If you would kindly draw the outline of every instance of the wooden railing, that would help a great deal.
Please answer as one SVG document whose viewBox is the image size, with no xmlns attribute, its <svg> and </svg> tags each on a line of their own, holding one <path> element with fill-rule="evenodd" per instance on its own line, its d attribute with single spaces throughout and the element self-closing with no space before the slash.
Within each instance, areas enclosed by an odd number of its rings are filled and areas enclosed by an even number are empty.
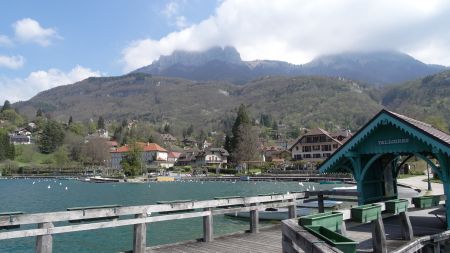
<svg viewBox="0 0 450 253">
<path fill-rule="evenodd" d="M 146 252 L 146 233 L 147 223 L 199 217 L 203 217 L 203 241 L 208 242 L 214 240 L 213 223 L 213 216 L 235 212 L 250 212 L 250 232 L 255 233 L 259 232 L 259 211 L 268 208 L 288 207 L 288 217 L 293 219 L 296 215 L 296 200 L 304 198 L 306 193 L 293 193 L 252 197 L 235 197 L 212 200 L 167 203 L 137 206 L 119 207 L 113 207 L 109 206 L 96 208 L 89 207 L 76 209 L 68 211 L 28 214 L 21 214 L 13 213 L 0 217 L 0 228 L 13 227 L 28 224 L 38 224 L 36 229 L 25 229 L 0 232 L 0 240 L 29 237 L 36 237 L 36 252 L 43 253 L 52 253 L 52 235 L 56 234 L 99 229 L 133 225 L 134 238 L 133 243 L 133 252 Z M 92 223 L 85 223 L 74 225 L 68 225 L 70 221 L 80 221 L 97 220 Z M 64 225 L 55 226 L 55 222 L 65 222 Z M 98 222 L 101 218 L 107 220 Z M 124 216 L 132 216 L 130 219 Z"/>
</svg>

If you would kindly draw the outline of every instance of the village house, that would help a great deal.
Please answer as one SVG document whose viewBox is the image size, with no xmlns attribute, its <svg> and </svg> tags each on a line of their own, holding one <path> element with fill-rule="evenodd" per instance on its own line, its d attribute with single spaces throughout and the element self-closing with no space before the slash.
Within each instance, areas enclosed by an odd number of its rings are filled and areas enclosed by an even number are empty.
<svg viewBox="0 0 450 253">
<path fill-rule="evenodd" d="M 141 161 L 144 167 L 161 167 L 166 168 L 170 167 L 170 163 L 168 163 L 168 151 L 155 143 L 146 143 L 138 142 L 137 144 L 141 151 Z M 128 154 L 129 150 L 129 145 L 125 145 L 115 149 L 116 150 L 110 151 L 111 155 L 111 167 L 114 169 L 122 169 L 121 164 L 122 159 Z"/>
<path fill-rule="evenodd" d="M 177 142 L 177 138 L 176 138 L 170 134 L 166 133 L 167 134 L 160 134 L 161 140 L 166 144 L 175 144 Z"/>
<path fill-rule="evenodd" d="M 185 149 L 180 155 L 176 162 L 176 165 L 181 166 L 183 166 L 194 165 L 196 161 L 196 156 L 199 152 L 199 150 L 194 148 L 190 149 Z"/>
<path fill-rule="evenodd" d="M 277 146 L 270 146 L 264 148 L 264 153 L 265 161 L 270 162 L 284 163 L 286 160 L 290 160 L 291 156 L 291 152 L 283 147 Z"/>
<path fill-rule="evenodd" d="M 10 143 L 17 145 L 18 144 L 23 144 L 27 145 L 32 143 L 31 140 L 31 135 L 26 135 L 18 134 L 14 133 L 9 135 L 9 139 Z"/>
<path fill-rule="evenodd" d="M 196 156 L 196 165 L 199 167 L 207 166 L 208 167 L 213 167 L 226 168 L 227 162 L 228 157 L 229 155 L 228 151 L 222 148 L 208 148 L 203 151 L 199 152 Z"/>
<path fill-rule="evenodd" d="M 168 157 L 167 162 L 170 166 L 168 167 L 173 167 L 176 163 L 182 154 L 181 152 L 177 152 L 171 151 L 168 153 Z"/>
<path fill-rule="evenodd" d="M 337 150 L 343 143 L 351 137 L 350 131 L 342 131 L 334 133 L 330 133 L 320 128 L 318 128 L 310 131 L 299 138 L 289 149 L 292 154 L 292 158 L 295 160 L 318 161 L 324 160 Z"/>
</svg>

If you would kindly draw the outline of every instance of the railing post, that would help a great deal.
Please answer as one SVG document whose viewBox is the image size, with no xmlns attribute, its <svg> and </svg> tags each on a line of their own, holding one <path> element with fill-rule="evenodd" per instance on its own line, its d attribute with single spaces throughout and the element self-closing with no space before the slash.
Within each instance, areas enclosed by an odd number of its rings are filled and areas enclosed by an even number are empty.
<svg viewBox="0 0 450 253">
<path fill-rule="evenodd" d="M 318 197 L 318 212 L 320 213 L 324 213 L 324 196 L 322 192 L 319 192 Z"/>
<path fill-rule="evenodd" d="M 399 216 L 400 216 L 401 230 L 402 238 L 409 241 L 413 240 L 413 232 L 412 227 L 408 214 L 405 212 L 401 212 Z"/>
<path fill-rule="evenodd" d="M 52 235 L 41 235 L 36 237 L 36 253 L 52 253 Z M 45 229 L 52 228 L 54 227 L 53 223 L 49 222 L 44 222 L 46 223 L 39 223 L 38 226 L 39 229 Z"/>
<path fill-rule="evenodd" d="M 211 213 L 208 215 L 203 217 L 203 240 L 204 242 L 208 242 L 213 241 L 213 216 L 212 209 L 211 207 L 209 208 L 204 208 L 204 211 L 208 211 Z"/>
<path fill-rule="evenodd" d="M 259 212 L 257 208 L 258 208 L 259 203 L 256 203 L 251 205 L 256 207 L 256 209 L 255 210 L 251 210 L 250 213 L 250 232 L 253 233 L 259 233 Z"/>
<path fill-rule="evenodd" d="M 288 206 L 288 217 L 289 219 L 296 218 L 296 204 L 295 199 L 291 199 L 287 201 L 291 203 L 292 204 Z"/>
<path fill-rule="evenodd" d="M 146 232 L 147 228 L 147 224 L 146 223 L 142 223 L 140 224 L 135 224 L 134 227 L 133 249 L 133 253 L 145 253 L 146 251 L 146 238 L 147 234 Z M 135 218 L 144 218 L 148 215 L 145 213 L 141 214 L 137 214 L 136 213 Z"/>
<path fill-rule="evenodd" d="M 378 253 L 387 253 L 386 242 L 386 236 L 383 221 L 381 216 L 380 215 L 377 219 L 372 221 L 372 238 L 373 252 Z"/>
</svg>

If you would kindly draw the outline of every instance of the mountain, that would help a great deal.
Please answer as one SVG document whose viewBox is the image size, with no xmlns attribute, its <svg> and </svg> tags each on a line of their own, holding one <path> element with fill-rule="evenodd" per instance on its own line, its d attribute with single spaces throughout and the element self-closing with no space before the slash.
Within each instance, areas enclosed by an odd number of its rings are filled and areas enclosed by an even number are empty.
<svg viewBox="0 0 450 253">
<path fill-rule="evenodd" d="M 382 104 L 386 107 L 401 113 L 404 113 L 435 124 L 441 124 L 443 129 L 449 131 L 448 127 L 450 126 L 450 71 L 445 71 L 440 73 L 404 83 L 405 84 L 391 86 L 382 91 L 380 95 Z"/>
<path fill-rule="evenodd" d="M 200 81 L 211 81 L 216 80 L 227 81 L 237 84 L 244 84 L 256 78 L 268 76 L 302 76 L 315 75 L 337 77 L 342 77 L 377 85 L 397 83 L 422 77 L 442 71 L 446 67 L 438 65 L 429 65 L 421 62 L 406 54 L 394 51 L 360 52 L 350 52 L 339 54 L 321 56 L 303 65 L 296 65 L 280 61 L 263 60 L 255 61 L 242 61 L 240 55 L 234 47 L 214 47 L 206 51 L 198 52 L 175 51 L 172 55 L 162 56 L 152 64 L 136 70 L 132 73 L 142 73 Z"/>
<path fill-rule="evenodd" d="M 437 65 L 429 65 L 421 62 L 406 54 L 394 51 L 380 51 L 378 52 L 354 52 L 322 56 L 304 65 L 304 72 L 309 74 L 329 76 L 340 76 L 373 84 L 386 84 L 399 83 L 433 74 L 443 70 L 445 67 Z"/>
<path fill-rule="evenodd" d="M 154 76 L 140 73 L 133 73 L 124 76 L 89 78 L 75 84 L 57 87 L 40 93 L 28 101 L 16 103 L 14 107 L 31 118 L 39 108 L 57 119 L 66 120 L 71 116 L 76 120 L 84 120 L 95 119 L 101 116 L 108 120 L 135 119 L 144 120 L 158 124 L 169 122 L 173 126 L 180 129 L 192 124 L 196 127 L 208 129 L 219 129 L 235 117 L 235 109 L 242 103 L 248 105 L 252 115 L 257 119 L 261 113 L 269 114 L 275 119 L 280 120 L 289 125 L 313 127 L 315 126 L 330 127 L 346 126 L 356 129 L 378 111 L 382 107 L 368 95 L 367 87 L 354 82 L 323 77 L 268 77 L 257 79 L 245 85 L 237 85 L 222 81 L 214 81 L 206 82 Z"/>
</svg>

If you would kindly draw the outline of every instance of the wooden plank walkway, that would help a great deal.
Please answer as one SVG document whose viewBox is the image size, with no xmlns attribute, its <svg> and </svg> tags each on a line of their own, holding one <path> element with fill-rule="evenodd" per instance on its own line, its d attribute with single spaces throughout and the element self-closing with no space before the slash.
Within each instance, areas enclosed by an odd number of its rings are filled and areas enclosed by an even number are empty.
<svg viewBox="0 0 450 253">
<path fill-rule="evenodd" d="M 167 253 L 212 253 L 210 252 L 219 253 L 254 253 L 258 252 L 265 253 L 271 253 L 282 252 L 281 245 L 281 240 L 282 234 L 280 225 L 276 225 L 268 228 L 260 228 L 260 233 L 255 234 L 249 233 L 237 233 L 235 234 L 222 236 L 214 239 L 214 241 L 208 243 L 191 241 L 186 243 L 179 243 L 175 244 L 158 246 L 149 248 L 148 252 Z"/>
</svg>

